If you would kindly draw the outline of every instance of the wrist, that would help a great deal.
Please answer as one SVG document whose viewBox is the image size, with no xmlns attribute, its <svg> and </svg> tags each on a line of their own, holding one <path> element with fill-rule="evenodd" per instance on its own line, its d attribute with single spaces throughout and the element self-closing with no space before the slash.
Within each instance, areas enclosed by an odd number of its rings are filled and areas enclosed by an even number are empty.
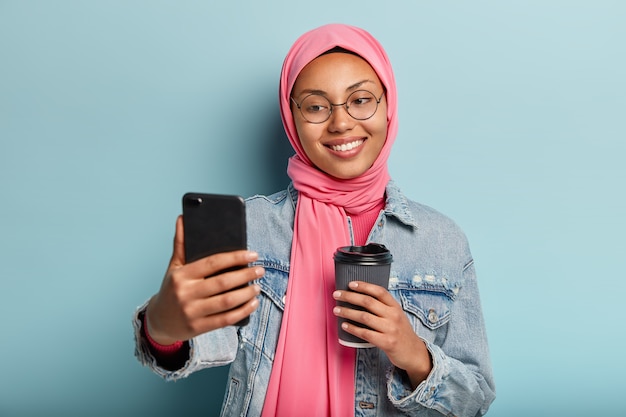
<svg viewBox="0 0 626 417">
<path fill-rule="evenodd" d="M 427 349 L 426 344 L 422 341 L 423 350 L 421 349 L 416 361 L 413 366 L 407 366 L 407 369 L 404 369 L 409 379 L 411 384 L 411 388 L 414 390 L 426 379 L 432 370 L 433 366 L 433 362 L 432 357 L 429 350 Z"/>
<path fill-rule="evenodd" d="M 144 316 L 143 324 L 144 334 L 146 338 L 150 343 L 152 345 L 160 351 L 166 351 L 170 350 L 174 351 L 179 349 L 183 342 L 179 340 L 161 336 L 151 327 L 151 326 L 146 313 Z"/>
</svg>

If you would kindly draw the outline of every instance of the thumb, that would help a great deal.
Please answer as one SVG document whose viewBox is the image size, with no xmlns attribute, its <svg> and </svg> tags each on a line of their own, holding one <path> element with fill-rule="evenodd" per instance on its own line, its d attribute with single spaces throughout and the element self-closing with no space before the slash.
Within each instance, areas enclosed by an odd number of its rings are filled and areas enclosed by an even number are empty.
<svg viewBox="0 0 626 417">
<path fill-rule="evenodd" d="M 169 265 L 169 269 L 174 268 L 182 267 L 185 263 L 184 240 L 184 236 L 182 215 L 179 215 L 176 222 L 176 228 L 173 246 L 173 253 Z"/>
</svg>

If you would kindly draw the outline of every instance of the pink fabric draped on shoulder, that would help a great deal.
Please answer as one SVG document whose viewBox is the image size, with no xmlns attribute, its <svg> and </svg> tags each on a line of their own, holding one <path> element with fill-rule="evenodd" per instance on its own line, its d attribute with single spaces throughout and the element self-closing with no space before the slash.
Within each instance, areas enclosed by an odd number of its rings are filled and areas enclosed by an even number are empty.
<svg viewBox="0 0 626 417">
<path fill-rule="evenodd" d="M 329 24 L 307 32 L 296 41 L 286 56 L 281 74 L 279 96 L 282 121 L 295 154 L 289 161 L 288 174 L 299 192 L 295 220 L 286 303 L 277 347 L 262 416 L 324 416 L 343 417 L 355 414 L 354 386 L 355 350 L 338 344 L 336 318 L 332 312 L 333 307 L 334 273 L 333 253 L 337 247 L 351 244 L 346 219 L 346 211 L 357 214 L 375 207 L 383 197 L 389 178 L 387 162 L 397 131 L 397 94 L 393 71 L 386 53 L 378 41 L 363 29 L 341 24 Z M 300 144 L 290 107 L 291 90 L 300 71 L 312 60 L 334 47 L 340 47 L 358 54 L 371 65 L 386 89 L 388 131 L 385 145 L 371 168 L 360 177 L 349 180 L 338 180 L 314 168 Z"/>
</svg>

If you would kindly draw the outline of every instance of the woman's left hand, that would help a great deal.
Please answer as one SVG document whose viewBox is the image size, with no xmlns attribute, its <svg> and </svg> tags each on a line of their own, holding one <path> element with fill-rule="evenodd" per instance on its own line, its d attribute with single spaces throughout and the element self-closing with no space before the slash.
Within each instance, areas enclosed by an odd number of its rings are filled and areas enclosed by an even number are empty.
<svg viewBox="0 0 626 417">
<path fill-rule="evenodd" d="M 333 311 L 335 315 L 369 327 L 370 329 L 364 328 L 348 323 L 343 324 L 344 331 L 363 339 L 384 351 L 393 365 L 406 371 L 414 389 L 427 377 L 432 368 L 432 360 L 424 342 L 415 332 L 406 314 L 400 305 L 386 289 L 380 286 L 360 281 L 354 281 L 349 284 L 350 291 L 336 291 L 332 294 L 335 300 L 345 302 L 362 307 L 368 311 L 362 311 L 344 307 L 335 307 Z"/>
</svg>

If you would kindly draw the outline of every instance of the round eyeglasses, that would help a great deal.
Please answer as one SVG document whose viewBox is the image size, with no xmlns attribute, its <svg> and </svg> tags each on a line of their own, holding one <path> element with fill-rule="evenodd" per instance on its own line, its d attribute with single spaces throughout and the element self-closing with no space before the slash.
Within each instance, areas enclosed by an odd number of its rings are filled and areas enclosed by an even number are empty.
<svg viewBox="0 0 626 417">
<path fill-rule="evenodd" d="M 316 93 L 308 94 L 299 104 L 292 96 L 291 99 L 300 111 L 303 117 L 307 122 L 317 124 L 326 122 L 332 114 L 334 106 L 342 106 L 351 117 L 357 120 L 366 120 L 372 117 L 376 113 L 378 105 L 385 93 L 383 92 L 378 99 L 372 92 L 365 90 L 357 90 L 350 94 L 345 102 L 337 104 L 332 103 L 323 95 Z"/>
</svg>

